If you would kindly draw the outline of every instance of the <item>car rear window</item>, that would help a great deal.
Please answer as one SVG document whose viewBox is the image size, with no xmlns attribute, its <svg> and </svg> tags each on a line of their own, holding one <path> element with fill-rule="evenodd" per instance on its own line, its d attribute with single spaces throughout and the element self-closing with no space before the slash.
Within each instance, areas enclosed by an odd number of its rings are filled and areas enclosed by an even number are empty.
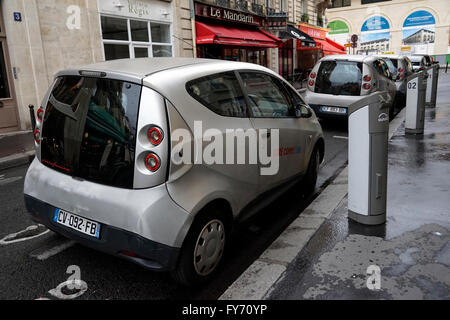
<svg viewBox="0 0 450 320">
<path fill-rule="evenodd" d="M 398 68 L 398 59 L 390 59 L 392 58 L 388 59 L 391 61 L 395 68 Z"/>
<path fill-rule="evenodd" d="M 72 76 L 58 77 L 47 102 L 42 131 L 41 152 L 41 160 L 43 164 L 63 173 L 90 181 L 111 186 L 131 189 L 133 185 L 135 144 L 138 110 L 141 90 L 141 86 L 134 84 L 116 80 Z"/>
<path fill-rule="evenodd" d="M 361 62 L 343 61 L 322 61 L 318 71 L 315 87 L 315 92 L 318 93 L 340 95 L 359 96 L 361 91 L 362 73 L 363 66 Z"/>
<path fill-rule="evenodd" d="M 213 112 L 223 116 L 234 117 L 247 117 L 247 110 L 244 96 L 234 72 L 228 72 L 204 77 L 188 82 L 186 88 L 190 95 Z"/>
</svg>

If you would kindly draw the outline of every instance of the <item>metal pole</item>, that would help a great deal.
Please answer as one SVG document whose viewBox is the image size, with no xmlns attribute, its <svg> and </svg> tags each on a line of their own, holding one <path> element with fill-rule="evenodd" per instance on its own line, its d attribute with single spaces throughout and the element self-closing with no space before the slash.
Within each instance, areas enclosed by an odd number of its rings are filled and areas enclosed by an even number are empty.
<svg viewBox="0 0 450 320">
<path fill-rule="evenodd" d="M 34 112 L 34 106 L 30 104 L 29 107 L 30 116 L 31 120 L 31 123 L 33 131 L 35 131 L 36 127 L 36 120 Z"/>
</svg>

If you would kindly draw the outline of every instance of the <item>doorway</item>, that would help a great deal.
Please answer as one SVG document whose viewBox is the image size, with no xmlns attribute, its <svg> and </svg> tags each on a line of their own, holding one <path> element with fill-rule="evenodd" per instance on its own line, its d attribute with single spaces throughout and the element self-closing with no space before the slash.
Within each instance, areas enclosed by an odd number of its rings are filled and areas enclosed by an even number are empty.
<svg viewBox="0 0 450 320">
<path fill-rule="evenodd" d="M 0 8 L 0 133 L 15 131 L 19 129 L 19 122 L 17 106 L 14 90 L 11 69 L 10 65 L 7 45 L 2 13 Z"/>
</svg>

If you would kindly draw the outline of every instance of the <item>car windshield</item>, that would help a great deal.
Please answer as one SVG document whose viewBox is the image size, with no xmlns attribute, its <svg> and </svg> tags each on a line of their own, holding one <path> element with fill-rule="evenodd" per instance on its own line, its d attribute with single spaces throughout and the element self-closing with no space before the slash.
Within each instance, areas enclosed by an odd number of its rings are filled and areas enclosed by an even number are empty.
<svg viewBox="0 0 450 320">
<path fill-rule="evenodd" d="M 315 88 L 315 92 L 319 93 L 340 95 L 359 96 L 361 91 L 362 73 L 362 62 L 340 61 L 322 61 L 317 76 Z"/>
<path fill-rule="evenodd" d="M 386 59 L 384 60 L 388 66 L 390 71 L 393 75 L 397 75 L 398 73 L 396 65 L 397 64 L 397 60 Z M 395 65 L 393 62 L 394 60 L 396 63 Z"/>
</svg>

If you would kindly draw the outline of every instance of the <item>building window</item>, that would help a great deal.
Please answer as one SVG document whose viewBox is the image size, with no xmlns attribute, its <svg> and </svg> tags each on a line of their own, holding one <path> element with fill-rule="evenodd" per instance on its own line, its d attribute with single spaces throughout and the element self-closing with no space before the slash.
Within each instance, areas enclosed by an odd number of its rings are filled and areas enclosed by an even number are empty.
<svg viewBox="0 0 450 320">
<path fill-rule="evenodd" d="M 102 36 L 105 55 L 105 60 L 110 60 L 132 58 L 157 57 L 173 57 L 171 34 L 171 24 L 151 22 L 142 20 L 114 17 L 102 15 L 101 18 Z"/>
<path fill-rule="evenodd" d="M 287 0 L 281 0 L 281 5 L 280 12 L 288 12 L 288 7 Z"/>
<path fill-rule="evenodd" d="M 340 8 L 342 7 L 351 6 L 351 0 L 332 0 L 331 3 L 331 8 Z"/>
<path fill-rule="evenodd" d="M 302 14 L 306 14 L 308 13 L 308 9 L 307 0 L 301 0 L 301 4 Z"/>
<path fill-rule="evenodd" d="M 361 0 L 361 3 L 362 5 L 367 4 L 375 3 L 380 2 L 391 1 L 393 0 Z"/>
</svg>

